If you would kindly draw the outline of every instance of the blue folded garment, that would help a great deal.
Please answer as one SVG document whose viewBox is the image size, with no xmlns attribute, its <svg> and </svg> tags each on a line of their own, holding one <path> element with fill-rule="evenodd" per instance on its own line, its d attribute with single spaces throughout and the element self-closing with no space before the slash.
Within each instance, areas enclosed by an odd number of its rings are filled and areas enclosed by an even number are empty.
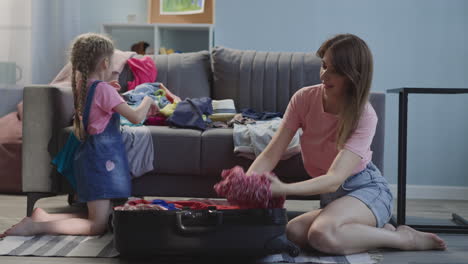
<svg viewBox="0 0 468 264">
<path fill-rule="evenodd" d="M 242 116 L 256 120 L 264 120 L 271 119 L 277 117 L 283 117 L 283 114 L 279 112 L 256 112 L 255 110 L 248 108 L 244 108 L 246 109 L 241 109 Z"/>
<path fill-rule="evenodd" d="M 164 200 L 156 199 L 154 200 L 153 200 L 151 204 L 156 204 L 168 209 L 169 210 L 179 210 L 179 209 L 175 207 L 175 205 L 171 203 L 168 203 Z"/>
</svg>

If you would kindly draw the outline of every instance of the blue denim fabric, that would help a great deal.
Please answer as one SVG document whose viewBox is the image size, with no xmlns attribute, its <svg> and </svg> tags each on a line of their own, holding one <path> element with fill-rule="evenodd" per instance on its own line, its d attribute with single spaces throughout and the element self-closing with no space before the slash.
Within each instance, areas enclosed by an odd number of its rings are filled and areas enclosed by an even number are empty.
<svg viewBox="0 0 468 264">
<path fill-rule="evenodd" d="M 120 131 L 120 118 L 118 113 L 114 113 L 111 119 L 103 132 L 95 135 L 87 135 L 85 140 L 79 147 L 75 155 L 73 167 L 77 182 L 78 200 L 84 202 L 102 199 L 121 198 L 128 198 L 131 194 L 131 181 L 127 156 Z M 88 93 L 83 118 L 83 123 L 86 128 L 88 125 L 89 115 L 91 104 L 98 81 L 92 84 Z"/>
<path fill-rule="evenodd" d="M 320 195 L 321 199 L 320 203 L 322 208 L 324 207 L 333 201 L 346 195 L 354 197 L 363 202 L 373 213 L 376 219 L 377 227 L 383 227 L 391 218 L 393 207 L 393 196 L 389 189 L 387 180 L 382 175 L 378 168 L 370 161 L 364 170 L 347 178 L 341 186 L 336 192 L 323 194 Z"/>
</svg>

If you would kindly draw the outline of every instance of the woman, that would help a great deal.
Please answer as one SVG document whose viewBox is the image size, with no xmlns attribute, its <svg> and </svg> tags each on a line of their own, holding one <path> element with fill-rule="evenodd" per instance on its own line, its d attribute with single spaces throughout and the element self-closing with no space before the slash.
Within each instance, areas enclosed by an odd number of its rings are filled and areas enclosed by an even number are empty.
<svg viewBox="0 0 468 264">
<path fill-rule="evenodd" d="M 247 174 L 270 172 L 275 167 L 284 151 L 298 129 L 302 128 L 301 144 L 304 166 L 312 179 L 296 183 L 286 184 L 274 177 L 270 177 L 272 196 L 293 195 L 310 195 L 321 194 L 321 208 L 304 214 L 290 221 L 287 226 L 287 235 L 290 240 L 303 247 L 312 247 L 323 252 L 334 254 L 350 254 L 367 251 L 374 248 L 386 247 L 404 250 L 442 250 L 446 248 L 444 241 L 434 234 L 419 232 L 407 226 L 394 227 L 388 223 L 392 210 L 392 196 L 386 180 L 372 162 L 372 152 L 370 148 L 378 120 L 374 110 L 368 101 L 373 71 L 372 55 L 366 43 L 357 36 L 349 34 L 340 34 L 324 42 L 316 53 L 323 61 L 320 73 L 321 84 L 300 89 L 292 97 L 285 114 L 282 125 L 268 146 L 249 168 Z"/>
</svg>

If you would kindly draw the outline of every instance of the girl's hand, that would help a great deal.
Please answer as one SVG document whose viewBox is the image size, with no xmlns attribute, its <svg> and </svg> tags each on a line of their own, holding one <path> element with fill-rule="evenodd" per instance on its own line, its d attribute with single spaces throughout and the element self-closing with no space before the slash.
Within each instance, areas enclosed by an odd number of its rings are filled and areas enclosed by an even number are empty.
<svg viewBox="0 0 468 264">
<path fill-rule="evenodd" d="M 270 188 L 272 195 L 272 197 L 284 196 L 287 195 L 287 184 L 286 184 L 279 180 L 279 178 L 270 173 L 265 173 L 266 177 L 270 180 Z"/>
<path fill-rule="evenodd" d="M 155 101 L 154 100 L 150 107 L 148 111 L 147 116 L 153 116 L 160 112 L 158 111 L 160 110 Z"/>
<path fill-rule="evenodd" d="M 113 80 L 113 81 L 108 82 L 108 84 L 114 87 L 114 89 L 115 87 L 117 91 L 120 91 L 121 87 L 117 80 Z"/>
</svg>

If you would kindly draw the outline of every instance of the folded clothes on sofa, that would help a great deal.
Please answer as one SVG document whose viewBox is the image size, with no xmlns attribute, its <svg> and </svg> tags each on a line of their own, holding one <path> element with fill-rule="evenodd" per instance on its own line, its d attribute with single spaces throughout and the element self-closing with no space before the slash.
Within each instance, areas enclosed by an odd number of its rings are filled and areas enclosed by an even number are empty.
<svg viewBox="0 0 468 264">
<path fill-rule="evenodd" d="M 138 107 L 141 103 L 145 96 L 151 97 L 158 105 L 159 109 L 164 109 L 167 107 L 171 107 L 172 105 L 171 101 L 166 97 L 166 93 L 167 89 L 158 82 L 152 83 L 144 83 L 139 85 L 134 89 L 126 92 L 121 95 L 130 107 L 134 108 Z M 151 122 L 147 122 L 147 120 L 144 120 L 138 124 L 134 124 L 127 120 L 125 117 L 121 116 L 121 126 L 140 126 L 144 124 L 150 125 L 154 125 L 156 123 L 161 124 L 161 121 L 155 122 L 155 118 L 151 118 Z M 164 121 L 165 124 L 165 118 Z"/>
<path fill-rule="evenodd" d="M 277 117 L 272 119 L 263 121 L 255 121 L 255 123 L 246 123 L 245 125 L 234 123 L 233 137 L 234 145 L 234 153 L 238 156 L 244 157 L 253 160 L 264 150 L 271 140 L 281 124 L 282 118 Z M 300 153 L 301 150 L 300 145 L 300 137 L 301 129 L 294 136 L 281 158 L 283 160 L 288 159 Z"/>
<path fill-rule="evenodd" d="M 212 100 L 213 114 L 208 117 L 214 122 L 218 121 L 221 122 L 226 122 L 232 119 L 236 114 L 236 110 L 234 102 L 234 100 L 230 99 L 226 99 L 222 100 Z"/>
<path fill-rule="evenodd" d="M 122 94 L 122 96 L 126 102 L 130 104 L 139 105 L 145 96 L 149 96 L 155 101 L 157 102 L 159 108 L 163 108 L 167 105 L 171 103 L 166 96 L 166 92 L 158 81 L 153 83 L 144 83 L 139 85 L 134 89 L 126 92 Z"/>
</svg>

